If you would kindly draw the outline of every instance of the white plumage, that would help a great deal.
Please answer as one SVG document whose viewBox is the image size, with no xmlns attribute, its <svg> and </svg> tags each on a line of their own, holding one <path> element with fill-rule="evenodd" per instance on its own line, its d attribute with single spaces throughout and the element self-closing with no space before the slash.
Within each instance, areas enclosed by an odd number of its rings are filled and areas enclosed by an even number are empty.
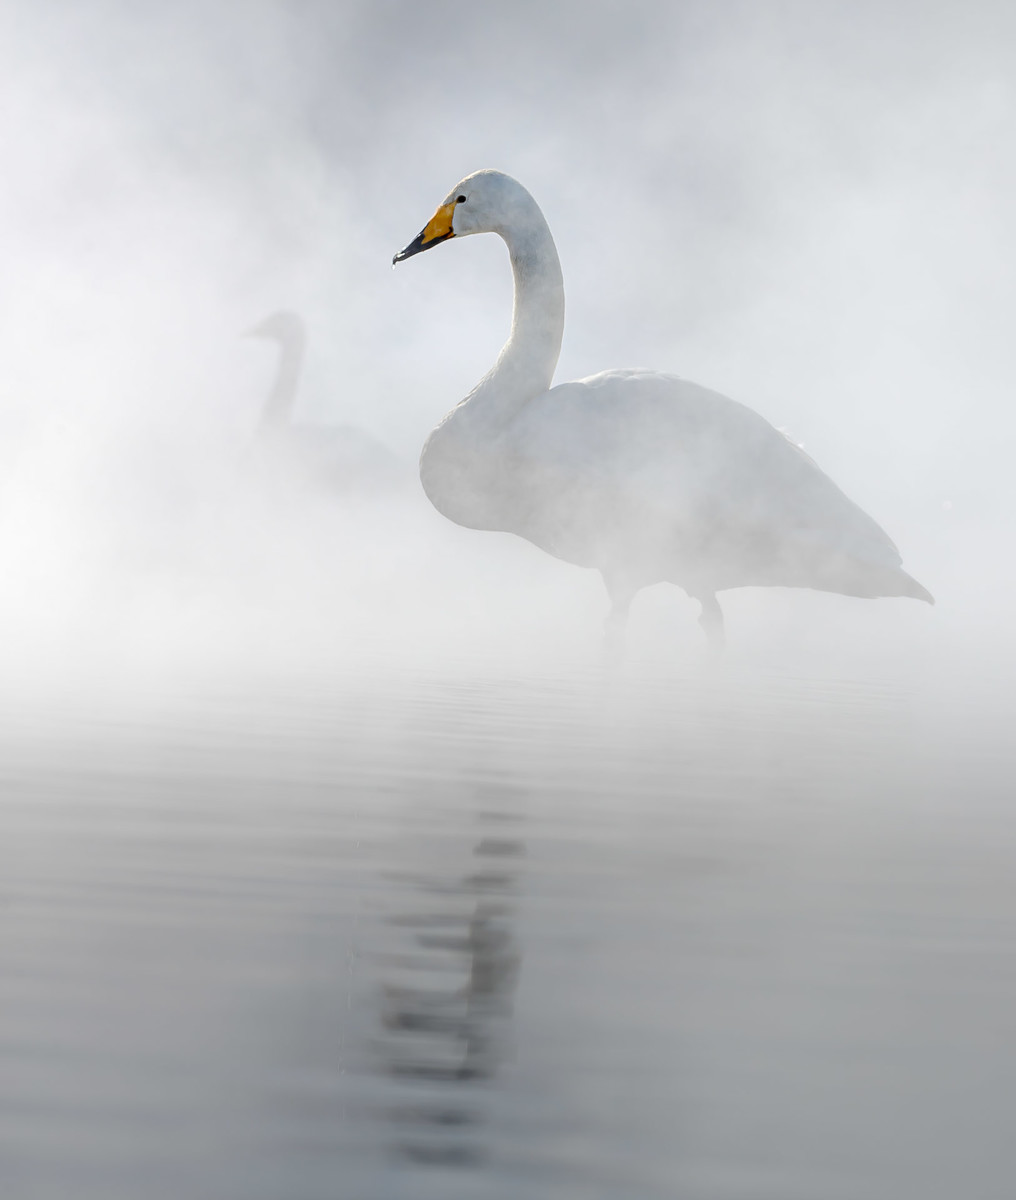
<svg viewBox="0 0 1016 1200">
<path fill-rule="evenodd" d="M 548 225 L 532 196 L 513 178 L 489 169 L 467 177 L 453 189 L 420 235 L 395 257 L 397 262 L 454 236 L 495 231 L 507 242 L 516 284 L 512 332 L 494 367 L 429 436 L 421 457 L 421 480 L 430 499 L 451 520 L 472 528 L 512 531 L 567 562 L 600 570 L 612 600 L 612 618 L 621 623 L 637 590 L 663 580 L 677 584 L 702 602 L 704 627 L 717 639 L 723 632 L 716 591 L 751 585 L 804 587 L 862 597 L 909 596 L 934 603 L 929 593 L 901 569 L 900 554 L 879 525 L 851 501 L 800 448 L 746 406 L 675 376 L 643 370 L 618 370 L 550 388 L 563 334 L 564 294 L 559 260 Z"/>
</svg>

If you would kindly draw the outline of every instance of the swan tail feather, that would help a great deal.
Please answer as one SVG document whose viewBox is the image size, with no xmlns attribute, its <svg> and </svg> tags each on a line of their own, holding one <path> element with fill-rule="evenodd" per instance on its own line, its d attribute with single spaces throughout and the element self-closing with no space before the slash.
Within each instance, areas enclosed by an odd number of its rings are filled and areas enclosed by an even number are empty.
<svg viewBox="0 0 1016 1200">
<path fill-rule="evenodd" d="M 933 595 L 917 581 L 905 572 L 901 571 L 898 573 L 901 590 L 898 594 L 924 601 L 933 606 L 935 602 Z"/>
</svg>

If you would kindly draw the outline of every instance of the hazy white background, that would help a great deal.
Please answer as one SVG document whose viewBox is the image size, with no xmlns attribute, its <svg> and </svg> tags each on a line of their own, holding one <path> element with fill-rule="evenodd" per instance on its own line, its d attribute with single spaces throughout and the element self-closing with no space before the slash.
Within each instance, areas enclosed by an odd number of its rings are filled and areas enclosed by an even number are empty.
<svg viewBox="0 0 1016 1200">
<path fill-rule="evenodd" d="M 449 187 L 474 168 L 493 165 L 519 176 L 547 211 L 564 263 L 569 310 L 559 380 L 627 364 L 670 370 L 735 396 L 787 429 L 900 544 L 906 565 L 940 600 L 934 617 L 905 601 L 867 605 L 812 596 L 731 596 L 732 636 L 762 610 L 762 627 L 824 621 L 911 636 L 915 627 L 1007 633 L 1016 360 L 1012 214 L 1016 197 L 1016 16 L 1006 4 L 828 3 L 484 4 L 185 2 L 168 7 L 48 2 L 4 5 L 0 33 L 0 242 L 3 248 L 0 284 L 0 560 L 7 627 L 43 640 L 60 629 L 80 644 L 83 613 L 105 612 L 107 627 L 142 619 L 160 638 L 181 612 L 177 584 L 214 522 L 209 510 L 226 499 L 275 367 L 272 351 L 238 336 L 256 319 L 283 305 L 304 313 L 311 333 L 301 415 L 361 424 L 412 463 L 428 430 L 489 366 L 508 329 L 511 278 L 497 238 L 473 239 L 390 271 L 391 255 L 417 232 Z M 448 554 L 461 563 L 508 555 L 493 589 L 511 612 L 541 589 L 563 589 L 560 614 L 582 614 L 581 638 L 595 634 L 603 604 L 595 580 L 502 539 L 440 530 Z M 358 551 L 335 548 L 335 569 L 350 578 L 379 543 L 369 534 Z M 272 531 L 256 519 L 216 538 L 257 543 Z M 687 624 L 695 610 L 667 589 L 671 626 Z M 413 574 L 394 566 L 380 583 L 398 590 Z M 328 557 L 326 534 L 313 541 L 319 570 Z"/>
<path fill-rule="evenodd" d="M 0 11 L 0 863 L 0 1189 L 6 1198 L 302 1200 L 349 1197 L 691 1196 L 785 1200 L 1009 1200 L 1014 1090 L 1013 548 L 1016 366 L 1016 6 L 973 2 L 534 3 L 2 0 Z M 427 432 L 488 368 L 508 331 L 512 280 L 498 239 L 473 238 L 390 268 L 459 177 L 488 165 L 516 174 L 544 206 L 563 259 L 569 312 L 558 379 L 640 364 L 685 376 L 746 402 L 792 434 L 889 533 L 938 606 L 765 589 L 727 593 L 728 654 L 708 663 L 692 603 L 672 587 L 649 588 L 634 604 L 626 666 L 600 671 L 600 581 L 515 539 L 452 527 L 416 491 L 400 504 L 313 502 L 250 486 L 249 445 L 276 366 L 273 348 L 240 335 L 273 309 L 299 309 L 310 327 L 301 417 L 361 425 L 412 464 Z M 512 876 L 501 885 L 521 978 L 496 1021 L 506 1063 L 488 1087 L 447 1086 L 435 1105 L 480 1109 L 477 1126 L 448 1131 L 403 1118 L 420 1099 L 385 1071 L 405 1047 L 382 1023 L 380 999 L 400 956 L 436 954 L 413 937 L 451 905 L 472 912 L 491 866 Z M 488 1171 L 415 1170 L 396 1151 L 407 1136 L 489 1151 Z M 520 844 L 517 859 L 477 858 L 495 816 Z"/>
</svg>

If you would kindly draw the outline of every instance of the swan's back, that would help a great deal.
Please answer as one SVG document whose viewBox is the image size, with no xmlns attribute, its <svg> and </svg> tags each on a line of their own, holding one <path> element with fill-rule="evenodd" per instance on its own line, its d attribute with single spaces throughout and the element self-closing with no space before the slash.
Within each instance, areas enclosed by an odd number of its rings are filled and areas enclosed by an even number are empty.
<svg viewBox="0 0 1016 1200">
<path fill-rule="evenodd" d="M 665 373 L 615 370 L 556 387 L 529 402 L 506 432 L 501 492 L 513 530 L 560 557 L 589 566 L 625 570 L 641 585 L 666 579 L 680 584 L 694 594 L 747 585 L 805 586 L 856 595 L 927 594 L 900 570 L 900 553 L 882 529 L 854 503 L 801 450 L 754 411 L 722 395 Z"/>
</svg>

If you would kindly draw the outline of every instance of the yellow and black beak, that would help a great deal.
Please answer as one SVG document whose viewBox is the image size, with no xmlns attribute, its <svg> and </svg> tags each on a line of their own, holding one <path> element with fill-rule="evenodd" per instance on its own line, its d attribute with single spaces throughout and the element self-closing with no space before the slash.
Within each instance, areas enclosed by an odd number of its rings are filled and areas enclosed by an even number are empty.
<svg viewBox="0 0 1016 1200">
<path fill-rule="evenodd" d="M 453 202 L 439 207 L 431 219 L 419 235 L 393 258 L 393 265 L 406 259 L 454 236 L 452 225 L 455 203 Z"/>
</svg>

